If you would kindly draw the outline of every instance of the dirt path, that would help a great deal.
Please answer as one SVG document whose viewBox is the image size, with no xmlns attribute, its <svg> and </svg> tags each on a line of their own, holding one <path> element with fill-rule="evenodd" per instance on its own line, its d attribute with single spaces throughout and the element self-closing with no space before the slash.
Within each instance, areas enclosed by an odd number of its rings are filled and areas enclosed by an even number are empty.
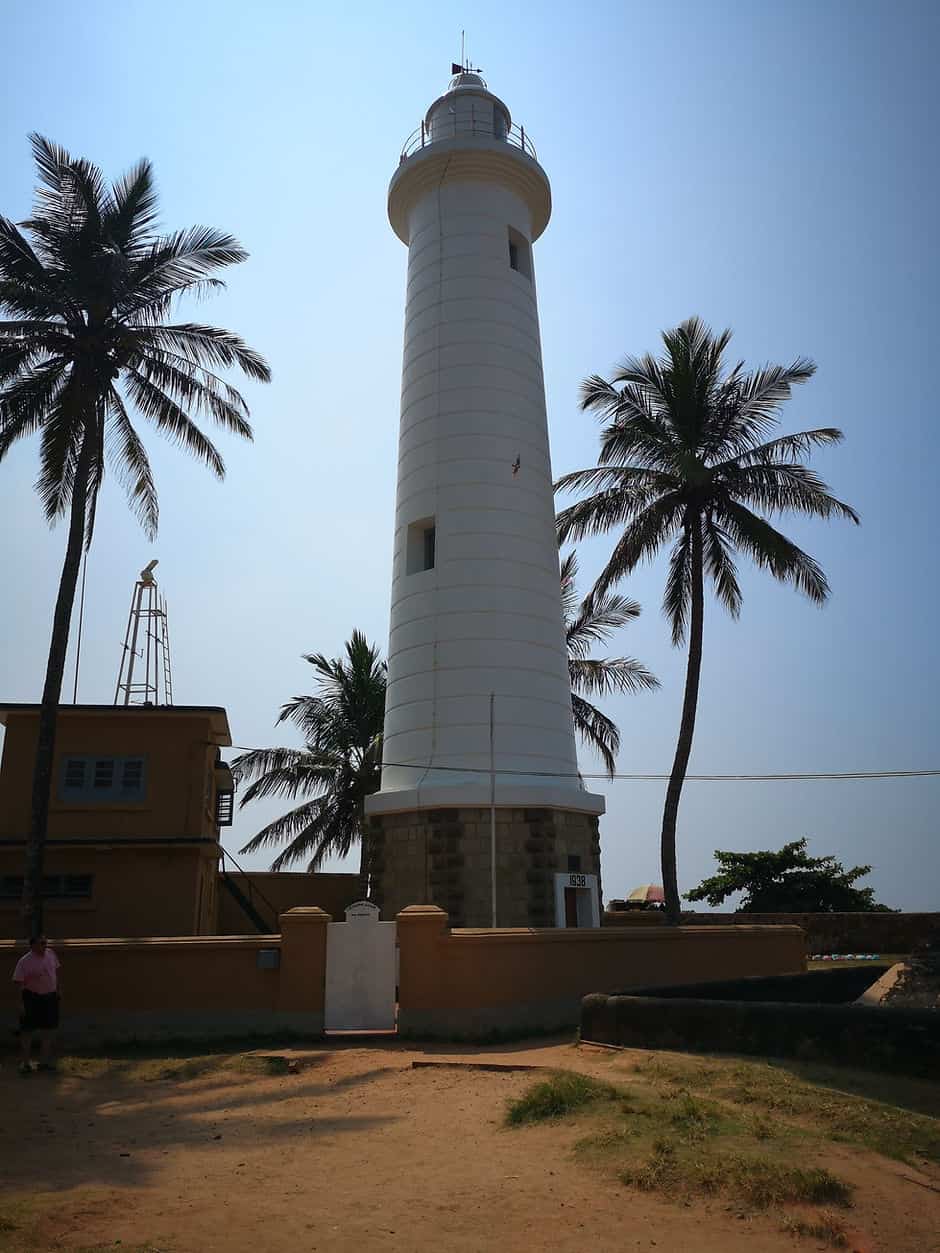
<svg viewBox="0 0 940 1253">
<path fill-rule="evenodd" d="M 2 1200 L 34 1193 L 39 1237 L 24 1244 L 26 1226 L 0 1237 L 0 1249 L 83 1249 L 106 1245 L 181 1253 L 283 1253 L 306 1250 L 438 1249 L 462 1253 L 493 1249 L 558 1251 L 658 1249 L 661 1253 L 771 1253 L 824 1247 L 819 1240 L 797 1241 L 768 1216 L 740 1216 L 722 1200 L 683 1206 L 634 1192 L 575 1163 L 569 1153 L 579 1131 L 570 1122 L 506 1129 L 505 1105 L 533 1080 L 532 1073 L 412 1066 L 412 1061 L 459 1061 L 561 1067 L 610 1076 L 610 1057 L 566 1043 L 468 1052 L 364 1044 L 327 1045 L 296 1053 L 300 1073 L 271 1077 L 220 1069 L 188 1080 L 133 1082 L 116 1066 L 104 1076 L 17 1077 L 8 1063 L 0 1072 Z M 940 1196 L 912 1169 L 833 1145 L 831 1165 L 861 1188 L 852 1220 L 864 1234 L 857 1246 L 866 1253 L 933 1253 L 940 1250 Z"/>
</svg>

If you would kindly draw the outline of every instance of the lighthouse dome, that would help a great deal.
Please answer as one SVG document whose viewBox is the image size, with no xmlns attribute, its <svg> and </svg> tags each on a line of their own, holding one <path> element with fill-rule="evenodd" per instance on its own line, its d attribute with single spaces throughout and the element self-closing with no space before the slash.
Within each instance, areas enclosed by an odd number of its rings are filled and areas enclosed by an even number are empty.
<svg viewBox="0 0 940 1253">
<path fill-rule="evenodd" d="M 462 71 L 451 79 L 448 88 L 449 92 L 461 89 L 474 88 L 486 90 L 486 84 L 484 79 L 477 73 L 468 71 Z"/>
<path fill-rule="evenodd" d="M 505 104 L 489 91 L 483 78 L 475 72 L 465 71 L 452 77 L 447 91 L 430 106 L 425 119 L 425 132 L 431 142 L 468 136 L 487 136 L 501 140 L 507 140 L 511 125 L 510 113 Z"/>
</svg>

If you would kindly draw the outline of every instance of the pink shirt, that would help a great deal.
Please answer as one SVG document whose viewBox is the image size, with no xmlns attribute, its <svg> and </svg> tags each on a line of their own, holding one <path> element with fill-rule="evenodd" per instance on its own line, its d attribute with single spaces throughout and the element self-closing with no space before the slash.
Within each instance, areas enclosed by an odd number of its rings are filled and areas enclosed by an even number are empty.
<svg viewBox="0 0 940 1253">
<path fill-rule="evenodd" d="M 13 981 L 22 984 L 26 990 L 42 996 L 57 991 L 57 972 L 60 966 L 59 960 L 52 949 L 47 947 L 43 955 L 37 956 L 31 950 L 17 962 L 13 976 Z"/>
</svg>

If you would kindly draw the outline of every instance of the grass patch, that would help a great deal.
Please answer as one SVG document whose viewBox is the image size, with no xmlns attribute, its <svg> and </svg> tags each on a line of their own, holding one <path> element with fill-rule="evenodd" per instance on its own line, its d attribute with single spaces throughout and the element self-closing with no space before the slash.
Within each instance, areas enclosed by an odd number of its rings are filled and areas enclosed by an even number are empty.
<svg viewBox="0 0 940 1253">
<path fill-rule="evenodd" d="M 42 1222 L 56 1206 L 58 1198 L 52 1193 L 39 1198 L 32 1196 L 7 1197 L 0 1201 L 0 1253 L 46 1253 L 51 1249 L 68 1249 L 69 1253 L 170 1253 L 170 1246 L 163 1241 L 159 1243 L 128 1244 L 119 1240 L 91 1245 L 62 1244 L 57 1238 L 49 1239 Z"/>
<path fill-rule="evenodd" d="M 844 1248 L 849 1246 L 849 1232 L 841 1216 L 828 1212 L 811 1221 L 789 1217 L 784 1219 L 783 1230 L 798 1237 L 817 1240 L 823 1240 L 831 1247 Z"/>
<path fill-rule="evenodd" d="M 661 1139 L 654 1144 L 652 1152 L 646 1160 L 622 1170 L 619 1176 L 623 1183 L 641 1190 L 688 1194 L 693 1192 L 733 1195 L 754 1209 L 763 1210 L 789 1203 L 849 1205 L 852 1201 L 849 1186 L 825 1169 L 795 1167 L 760 1157 L 739 1153 L 696 1154 L 680 1143 Z"/>
<path fill-rule="evenodd" d="M 555 1119 L 580 1111 L 590 1122 L 589 1133 L 576 1142 L 575 1153 L 584 1162 L 633 1188 L 677 1198 L 719 1194 L 757 1212 L 795 1204 L 836 1208 L 851 1205 L 851 1186 L 814 1162 L 812 1151 L 825 1139 L 799 1124 L 764 1111 L 755 1099 L 737 1103 L 719 1096 L 718 1072 L 691 1062 L 691 1072 L 655 1061 L 640 1067 L 641 1078 L 621 1087 L 579 1073 L 561 1072 L 532 1086 L 508 1108 L 507 1121 L 513 1125 Z"/>
<path fill-rule="evenodd" d="M 910 1162 L 920 1157 L 940 1164 L 940 1119 L 882 1101 L 825 1086 L 825 1079 L 820 1083 L 808 1082 L 787 1069 L 766 1064 L 728 1060 L 701 1062 L 655 1055 L 632 1069 L 664 1097 L 693 1088 L 739 1114 L 746 1113 L 745 1128 L 758 1138 L 773 1138 L 788 1131 L 817 1139 L 857 1145 L 889 1158 Z"/>
<path fill-rule="evenodd" d="M 598 1103 L 624 1102 L 627 1094 L 612 1084 L 575 1072 L 559 1071 L 546 1080 L 533 1084 L 521 1097 L 510 1104 L 507 1114 L 507 1122 L 511 1125 L 518 1125 L 561 1118 Z"/>
<path fill-rule="evenodd" d="M 146 1244 L 129 1246 L 120 1241 L 106 1244 L 98 1244 L 91 1246 L 81 1246 L 74 1249 L 72 1253 L 123 1253 L 169 1253 L 168 1246 L 164 1245 Z"/>
<path fill-rule="evenodd" d="M 807 971 L 883 966 L 889 966 L 908 960 L 909 954 L 879 954 L 872 958 L 862 958 L 830 960 L 815 960 L 811 959 L 807 961 Z"/>
<path fill-rule="evenodd" d="M 18 1197 L 20 1198 L 5 1198 L 0 1204 L 0 1249 L 5 1253 L 19 1253 L 19 1250 L 34 1247 L 33 1237 L 38 1219 L 36 1203 L 32 1198 Z"/>
<path fill-rule="evenodd" d="M 189 1056 L 123 1058 L 110 1056 L 95 1057 L 67 1056 L 60 1059 L 59 1070 L 61 1074 L 86 1079 L 96 1079 L 104 1077 L 132 1082 L 183 1082 L 212 1074 L 227 1072 L 265 1076 L 275 1076 L 289 1073 L 289 1059 L 276 1054 L 209 1053 Z"/>
</svg>

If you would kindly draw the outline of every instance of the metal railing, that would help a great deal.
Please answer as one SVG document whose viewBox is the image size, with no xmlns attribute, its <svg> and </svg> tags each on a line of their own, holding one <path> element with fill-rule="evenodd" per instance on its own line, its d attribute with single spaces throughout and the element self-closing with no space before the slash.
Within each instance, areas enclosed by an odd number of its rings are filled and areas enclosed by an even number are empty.
<svg viewBox="0 0 940 1253">
<path fill-rule="evenodd" d="M 234 886 L 240 895 L 246 899 L 250 908 L 268 930 L 268 934 L 277 934 L 279 927 L 279 913 L 277 908 L 249 878 L 248 874 L 231 853 L 218 845 L 222 856 L 220 868 L 223 879 L 228 881 L 229 891 Z M 226 861 L 231 862 L 237 874 L 241 876 L 241 880 L 236 880 L 227 872 Z"/>
<path fill-rule="evenodd" d="M 536 150 L 523 126 L 511 125 L 508 130 L 495 127 L 492 116 L 475 118 L 472 107 L 469 116 L 453 114 L 452 124 L 438 117 L 430 128 L 423 122 L 406 140 L 400 156 L 400 164 L 416 153 L 431 144 L 464 135 L 476 135 L 495 138 L 503 141 L 537 160 Z"/>
</svg>

